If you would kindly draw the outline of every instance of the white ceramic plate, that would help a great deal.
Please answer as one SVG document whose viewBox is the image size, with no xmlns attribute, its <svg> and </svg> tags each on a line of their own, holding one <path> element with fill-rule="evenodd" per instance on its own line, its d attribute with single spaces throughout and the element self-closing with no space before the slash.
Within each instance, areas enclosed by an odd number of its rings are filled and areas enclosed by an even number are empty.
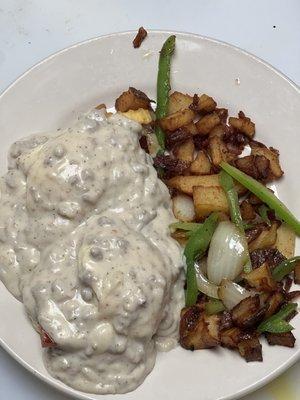
<svg viewBox="0 0 300 400">
<path fill-rule="evenodd" d="M 51 130 L 66 125 L 80 113 L 102 102 L 112 106 L 117 95 L 130 86 L 140 89 L 155 98 L 155 89 L 159 48 L 169 34 L 168 32 L 151 32 L 140 49 L 134 49 L 131 44 L 134 34 L 129 32 L 101 37 L 76 45 L 50 57 L 27 72 L 0 96 L 0 166 L 1 174 L 5 170 L 7 149 L 12 142 L 21 137 L 34 132 Z M 195 35 L 178 33 L 175 58 L 172 67 L 172 88 L 190 93 L 207 93 L 212 96 L 234 116 L 241 109 L 256 122 L 258 139 L 280 149 L 285 178 L 275 188 L 283 201 L 299 216 L 299 194 L 298 183 L 299 163 L 300 93 L 296 86 L 276 70 L 255 57 L 230 45 Z M 159 354 L 155 368 L 142 385 L 134 392 L 119 396 L 106 396 L 107 400 L 163 399 L 168 400 L 222 400 L 236 398 L 261 386 L 277 376 L 298 359 L 300 354 L 300 317 L 293 320 L 298 341 L 295 349 L 263 346 L 264 363 L 245 363 L 237 354 L 223 349 L 189 352 L 178 348 L 169 353 Z M 101 396 L 77 392 L 49 376 L 42 363 L 42 354 L 39 339 L 24 315 L 22 304 L 15 300 L 1 284 L 0 289 L 0 343 L 12 356 L 33 373 L 51 385 L 68 394 L 81 399 L 100 399 Z"/>
</svg>

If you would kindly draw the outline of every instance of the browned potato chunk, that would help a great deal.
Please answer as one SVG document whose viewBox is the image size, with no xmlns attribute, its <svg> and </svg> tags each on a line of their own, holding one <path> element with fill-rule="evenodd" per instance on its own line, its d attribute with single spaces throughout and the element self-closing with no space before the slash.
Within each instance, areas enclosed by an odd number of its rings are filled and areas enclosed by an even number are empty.
<svg viewBox="0 0 300 400">
<path fill-rule="evenodd" d="M 241 203 L 240 208 L 242 219 L 246 220 L 246 221 L 255 219 L 256 215 L 255 211 L 252 205 L 246 200 L 245 200 Z"/>
<path fill-rule="evenodd" d="M 195 186 L 193 189 L 193 196 L 195 209 L 197 218 L 202 218 L 209 215 L 211 212 L 216 211 L 216 212 L 220 211 L 225 213 L 229 212 L 228 202 L 225 194 L 222 188 L 217 186 L 212 186 L 208 187 L 202 186 Z"/>
<path fill-rule="evenodd" d="M 254 269 L 249 273 L 243 275 L 244 280 L 252 287 L 259 291 L 263 291 L 268 292 L 273 291 L 275 290 L 277 286 L 275 281 L 272 276 L 270 269 L 267 263 L 263 263 L 259 268 Z"/>
<path fill-rule="evenodd" d="M 265 336 L 267 340 L 269 345 L 278 345 L 293 348 L 295 344 L 296 339 L 292 332 L 288 332 L 284 333 L 265 333 Z"/>
<path fill-rule="evenodd" d="M 259 362 L 263 361 L 262 352 L 262 347 L 257 337 L 254 337 L 250 339 L 245 339 L 241 341 L 238 345 L 238 349 L 241 356 L 248 362 L 261 361 Z"/>
<path fill-rule="evenodd" d="M 272 148 L 268 148 L 262 144 L 258 142 L 253 141 L 250 143 L 251 149 L 251 154 L 255 156 L 263 156 L 267 159 L 269 160 L 270 164 L 271 174 L 272 174 L 274 178 L 279 178 L 283 175 L 283 171 L 281 168 L 279 161 L 279 155 L 278 151 Z"/>
<path fill-rule="evenodd" d="M 183 129 L 184 129 L 190 133 L 192 135 L 197 135 L 198 133 L 197 128 L 194 122 L 192 122 L 183 127 Z"/>
<path fill-rule="evenodd" d="M 206 115 L 197 122 L 196 125 L 198 132 L 198 134 L 205 135 L 209 134 L 212 130 L 215 127 L 220 124 L 221 121 L 217 113 L 214 113 Z"/>
<path fill-rule="evenodd" d="M 264 228 L 264 229 L 255 240 L 251 241 L 249 245 L 249 251 L 251 252 L 257 249 L 261 249 L 271 247 L 276 243 L 277 233 L 278 224 L 275 222 L 273 222 L 270 228 Z"/>
<path fill-rule="evenodd" d="M 212 137 L 217 136 L 221 138 L 225 135 L 224 134 L 225 130 L 224 125 L 218 125 L 216 126 L 211 130 L 209 134 L 209 138 L 214 138 Z"/>
<path fill-rule="evenodd" d="M 212 97 L 209 96 L 205 94 L 200 95 L 202 96 L 194 95 L 193 100 L 193 102 L 190 107 L 192 109 L 195 111 L 202 113 L 209 113 L 215 110 L 217 104 Z"/>
<path fill-rule="evenodd" d="M 250 155 L 237 159 L 235 163 L 236 167 L 242 171 L 255 179 L 260 180 L 266 181 L 272 179 L 270 167 L 270 161 L 266 157 L 259 155 L 253 156 L 255 155 Z"/>
<path fill-rule="evenodd" d="M 234 349 L 238 347 L 238 343 L 240 342 L 241 338 L 241 330 L 237 327 L 233 327 L 228 329 L 221 331 L 220 335 L 220 339 L 221 345 L 227 348 Z"/>
<path fill-rule="evenodd" d="M 119 113 L 126 117 L 141 124 L 148 124 L 152 122 L 152 115 L 150 111 L 142 108 L 135 110 L 128 110 L 130 111 Z"/>
<path fill-rule="evenodd" d="M 283 302 L 284 298 L 283 294 L 280 292 L 275 292 L 275 293 L 270 295 L 265 302 L 268 307 L 265 314 L 264 318 L 267 318 L 271 316 L 275 313 L 276 313 L 279 308 Z"/>
<path fill-rule="evenodd" d="M 263 317 L 266 307 L 260 307 L 260 300 L 259 295 L 254 295 L 256 296 L 251 296 L 243 300 L 234 307 L 231 312 L 233 324 L 241 328 L 250 328 L 257 324 Z"/>
<path fill-rule="evenodd" d="M 187 94 L 184 94 L 180 92 L 176 91 L 170 95 L 169 100 L 168 111 L 168 115 L 170 115 L 182 110 L 190 108 L 189 107 L 193 101 L 193 97 Z"/>
<path fill-rule="evenodd" d="M 191 173 L 197 175 L 206 175 L 210 174 L 211 170 L 211 163 L 207 155 L 204 151 L 200 150 L 197 155 L 194 161 L 191 163 L 190 170 Z"/>
<path fill-rule="evenodd" d="M 277 230 L 277 236 L 275 246 L 281 254 L 283 254 L 286 258 L 290 258 L 294 256 L 295 248 L 295 234 L 294 232 L 286 223 L 282 223 L 280 227 Z"/>
<path fill-rule="evenodd" d="M 131 87 L 127 90 L 129 91 L 124 92 L 116 99 L 115 106 L 116 110 L 122 112 L 127 112 L 128 110 L 149 109 L 151 108 L 151 105 L 150 100 L 145 93 L 132 87 Z"/>
<path fill-rule="evenodd" d="M 170 131 L 174 131 L 192 122 L 194 118 L 195 114 L 192 110 L 188 109 L 178 111 L 174 113 L 169 115 L 166 117 L 159 120 L 159 123 L 162 129 L 165 130 Z"/>
<path fill-rule="evenodd" d="M 190 139 L 186 141 L 178 146 L 174 152 L 177 159 L 190 163 L 193 161 L 194 157 L 194 152 L 195 148 L 194 143 L 192 139 Z"/>
<path fill-rule="evenodd" d="M 229 119 L 229 124 L 236 129 L 240 131 L 250 138 L 254 138 L 253 137 L 255 133 L 255 124 L 241 112 L 239 112 L 239 118 L 231 117 Z"/>
<path fill-rule="evenodd" d="M 227 148 L 221 137 L 217 136 L 214 136 L 209 138 L 209 148 L 208 148 L 212 161 L 215 166 L 219 166 L 219 164 L 223 161 L 227 161 L 227 162 L 232 160 L 236 157 L 233 154 L 229 153 Z"/>
<path fill-rule="evenodd" d="M 207 175 L 197 176 L 193 175 L 185 176 L 176 176 L 167 181 L 167 185 L 170 187 L 178 190 L 189 195 L 193 195 L 193 186 L 215 186 L 221 188 L 219 181 L 219 174 L 213 174 L 211 175 Z M 245 193 L 245 188 L 241 185 L 235 182 L 235 187 L 239 195 Z"/>
<path fill-rule="evenodd" d="M 181 316 L 179 333 L 180 337 L 180 343 L 182 347 L 189 350 L 193 350 L 209 348 L 216 347 L 219 343 L 219 329 L 220 317 L 216 315 L 206 316 L 200 306 L 196 304 L 196 305 L 184 309 Z"/>
</svg>

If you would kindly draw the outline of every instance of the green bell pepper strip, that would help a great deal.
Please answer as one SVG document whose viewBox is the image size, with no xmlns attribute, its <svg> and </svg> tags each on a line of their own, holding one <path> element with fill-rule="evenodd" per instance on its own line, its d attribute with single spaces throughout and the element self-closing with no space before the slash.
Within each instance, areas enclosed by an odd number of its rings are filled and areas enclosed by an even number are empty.
<svg viewBox="0 0 300 400">
<path fill-rule="evenodd" d="M 300 256 L 297 256 L 292 258 L 285 260 L 278 265 L 273 269 L 272 274 L 273 278 L 278 282 L 281 281 L 284 277 L 292 272 L 296 266 L 300 261 Z"/>
<path fill-rule="evenodd" d="M 264 204 L 260 206 L 259 206 L 258 210 L 259 214 L 263 221 L 267 223 L 268 226 L 271 226 L 271 224 L 270 220 L 268 216 L 268 211 L 270 210 L 269 207 L 268 207 Z"/>
<path fill-rule="evenodd" d="M 224 304 L 220 300 L 212 298 L 210 298 L 208 302 L 205 305 L 205 311 L 207 315 L 212 315 L 217 314 L 225 310 Z"/>
<path fill-rule="evenodd" d="M 241 232 L 244 232 L 244 226 L 240 210 L 238 197 L 237 192 L 234 186 L 234 182 L 232 178 L 227 172 L 223 171 L 222 170 L 219 174 L 219 180 L 220 184 L 224 191 L 226 195 L 229 207 L 232 222 L 234 222 L 236 226 L 240 229 Z"/>
<path fill-rule="evenodd" d="M 221 162 L 220 167 L 249 190 L 253 193 L 261 200 L 269 206 L 276 214 L 280 218 L 288 224 L 295 232 L 299 237 L 300 233 L 300 223 L 297 219 L 281 201 L 266 187 L 259 182 L 254 179 L 241 171 L 225 162 Z"/>
<path fill-rule="evenodd" d="M 195 259 L 199 257 L 200 258 L 205 254 L 218 223 L 218 215 L 214 213 L 209 216 L 201 226 L 196 230 L 192 232 L 190 237 L 185 247 L 184 253 L 186 260 L 187 267 L 186 276 L 187 285 L 186 294 L 186 306 L 190 306 L 196 303 L 198 291 L 195 268 L 194 265 Z"/>
<path fill-rule="evenodd" d="M 228 202 L 231 218 L 232 221 L 237 227 L 242 234 L 245 235 L 245 223 L 243 222 L 240 210 L 238 196 L 237 192 L 234 186 L 234 182 L 232 177 L 228 173 L 223 170 L 219 174 L 219 180 L 220 184 L 224 191 Z M 244 272 L 247 273 L 251 272 L 252 268 L 249 253 L 247 262 L 244 267 Z"/>
<path fill-rule="evenodd" d="M 172 230 L 178 230 L 176 229 L 187 231 L 193 231 L 199 228 L 201 225 L 200 223 L 186 222 L 177 222 L 170 224 L 169 227 Z"/>
<path fill-rule="evenodd" d="M 282 333 L 288 332 L 294 329 L 285 319 L 293 312 L 297 309 L 297 303 L 288 303 L 288 304 L 282 307 L 281 310 L 264 321 L 259 325 L 257 329 L 259 332 Z"/>
<path fill-rule="evenodd" d="M 175 48 L 175 44 L 176 36 L 172 34 L 165 42 L 160 52 L 157 81 L 157 96 L 156 119 L 158 120 L 166 116 L 168 111 L 169 96 L 170 86 L 170 76 L 171 58 L 174 52 Z M 159 144 L 162 149 L 165 149 L 165 134 L 161 127 L 157 126 L 155 130 L 156 136 Z"/>
</svg>

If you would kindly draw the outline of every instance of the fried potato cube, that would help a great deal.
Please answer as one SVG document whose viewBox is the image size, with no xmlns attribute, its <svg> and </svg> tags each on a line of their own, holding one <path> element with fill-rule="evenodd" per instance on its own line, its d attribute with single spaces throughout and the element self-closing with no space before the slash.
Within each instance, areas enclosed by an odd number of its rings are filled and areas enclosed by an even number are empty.
<svg viewBox="0 0 300 400">
<path fill-rule="evenodd" d="M 270 228 L 267 228 L 262 231 L 257 238 L 250 242 L 249 247 L 249 251 L 251 252 L 257 249 L 260 249 L 272 247 L 276 242 L 277 236 L 277 232 L 278 224 L 275 222 L 273 222 Z"/>
<path fill-rule="evenodd" d="M 244 329 L 250 328 L 254 326 L 263 318 L 266 308 L 267 307 L 260 307 L 260 300 L 259 295 L 254 295 L 256 296 L 251 296 L 246 298 L 241 301 L 233 308 L 231 312 L 232 318 L 234 325 Z"/>
<path fill-rule="evenodd" d="M 246 362 L 261 361 L 259 362 L 263 361 L 262 352 L 262 346 L 259 341 L 260 340 L 256 337 L 252 337 L 254 338 L 241 340 L 238 345 L 238 350 L 240 354 L 243 358 L 245 358 Z"/>
<path fill-rule="evenodd" d="M 152 115 L 150 111 L 142 108 L 141 108 L 137 110 L 128 110 L 130 111 L 119 113 L 126 117 L 141 124 L 148 124 L 152 122 Z"/>
<path fill-rule="evenodd" d="M 290 258 L 294 256 L 295 248 L 295 234 L 293 230 L 285 223 L 282 223 L 278 229 L 277 230 L 277 236 L 275 246 L 281 254 L 287 258 Z"/>
<path fill-rule="evenodd" d="M 243 279 L 252 287 L 259 291 L 263 291 L 268 292 L 273 291 L 275 290 L 277 286 L 275 281 L 272 276 L 270 269 L 267 263 L 263 263 L 259 268 L 253 269 L 250 273 L 244 274 L 243 275 Z"/>
<path fill-rule="evenodd" d="M 188 124 L 183 127 L 183 129 L 190 133 L 192 135 L 197 135 L 198 133 L 197 128 L 194 122 L 192 122 Z"/>
<path fill-rule="evenodd" d="M 229 117 L 229 125 L 230 125 L 236 129 L 243 133 L 250 138 L 254 138 L 253 137 L 255 133 L 255 125 L 251 120 L 251 119 L 246 117 L 243 112 L 239 112 L 239 118 L 233 117 Z"/>
<path fill-rule="evenodd" d="M 167 185 L 172 188 L 176 189 L 191 196 L 193 193 L 193 186 L 213 186 L 221 188 L 219 181 L 219 174 L 213 174 L 211 175 L 204 175 L 200 176 L 193 175 L 183 176 L 179 175 L 172 178 L 168 180 Z M 239 195 L 240 194 L 245 194 L 245 188 L 241 185 L 235 181 L 235 187 Z"/>
<path fill-rule="evenodd" d="M 255 156 L 264 156 L 268 161 L 269 159 L 271 172 L 274 178 L 279 178 L 283 175 L 283 171 L 281 168 L 279 161 L 279 155 L 278 151 L 272 148 L 268 148 L 262 144 L 258 142 L 253 141 L 250 143 L 251 149 L 251 154 Z"/>
<path fill-rule="evenodd" d="M 211 163 L 206 153 L 202 150 L 200 150 L 197 155 L 195 159 L 191 164 L 190 167 L 190 171 L 192 174 L 199 175 L 206 175 L 210 174 L 211 170 Z"/>
<path fill-rule="evenodd" d="M 194 95 L 192 105 L 189 107 L 195 111 L 202 113 L 209 113 L 215 110 L 217 104 L 212 97 L 209 96 L 205 94 L 200 95 L 202 96 Z"/>
<path fill-rule="evenodd" d="M 170 115 L 182 110 L 190 108 L 189 107 L 193 101 L 193 97 L 187 94 L 184 94 L 180 92 L 176 91 L 171 94 L 169 98 L 168 111 L 168 115 Z"/>
<path fill-rule="evenodd" d="M 141 91 L 131 87 L 127 91 L 123 92 L 116 100 L 115 105 L 116 110 L 122 112 L 126 112 L 129 110 L 148 109 L 152 108 L 151 107 L 150 99 L 149 99 L 146 94 Z"/>
<path fill-rule="evenodd" d="M 219 332 L 220 318 L 218 315 L 206 316 L 203 311 L 200 305 L 196 304 L 183 310 L 181 316 L 179 333 L 180 337 L 180 343 L 182 347 L 189 350 L 193 350 L 209 348 L 216 347 L 219 343 Z"/>
<path fill-rule="evenodd" d="M 255 219 L 256 215 L 254 207 L 246 200 L 243 200 L 240 206 L 241 216 L 242 214 L 242 219 L 248 221 L 246 220 L 251 220 Z"/>
<path fill-rule="evenodd" d="M 222 188 L 217 186 L 207 186 L 209 187 L 201 186 L 195 186 L 193 189 L 193 196 L 195 209 L 197 218 L 202 218 L 208 216 L 212 211 L 228 213 L 229 209 L 227 199 L 225 194 Z"/>
<path fill-rule="evenodd" d="M 280 292 L 274 292 L 276 293 L 272 294 L 267 298 L 266 303 L 266 304 L 268 307 L 265 314 L 264 319 L 268 318 L 277 312 L 277 311 L 283 302 L 284 301 L 284 297 L 282 293 Z"/>
<path fill-rule="evenodd" d="M 188 163 L 190 163 L 193 161 L 194 157 L 194 152 L 195 148 L 194 143 L 192 139 L 189 139 L 177 147 L 175 151 L 175 155 L 179 160 L 184 161 Z"/>
<path fill-rule="evenodd" d="M 227 148 L 221 137 L 217 136 L 214 136 L 209 138 L 209 146 L 208 148 L 211 159 L 214 165 L 217 166 L 223 161 L 229 161 L 233 160 L 235 156 L 234 155 L 229 153 Z"/>
<path fill-rule="evenodd" d="M 174 131 L 192 122 L 195 116 L 195 114 L 192 110 L 188 109 L 183 109 L 185 110 L 178 111 L 174 113 L 169 115 L 166 117 L 159 120 L 159 123 L 162 129 L 168 131 Z"/>
<path fill-rule="evenodd" d="M 206 115 L 197 122 L 196 121 L 196 125 L 198 132 L 198 134 L 205 135 L 209 134 L 212 130 L 215 127 L 221 123 L 221 121 L 217 113 L 213 113 Z"/>
<path fill-rule="evenodd" d="M 240 342 L 241 338 L 241 330 L 237 327 L 231 327 L 233 328 L 226 329 L 222 331 L 221 330 L 220 337 L 221 345 L 227 348 L 234 349 L 238 347 L 238 343 Z"/>
</svg>

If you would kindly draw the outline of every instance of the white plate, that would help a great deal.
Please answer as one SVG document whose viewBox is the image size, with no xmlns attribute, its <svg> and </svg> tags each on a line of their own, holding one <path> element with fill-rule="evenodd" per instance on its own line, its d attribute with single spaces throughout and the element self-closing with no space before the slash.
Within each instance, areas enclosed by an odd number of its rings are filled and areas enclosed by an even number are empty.
<svg viewBox="0 0 300 400">
<path fill-rule="evenodd" d="M 155 99 L 155 92 L 158 52 L 169 32 L 151 32 L 140 49 L 134 49 L 131 44 L 134 34 L 129 32 L 101 37 L 76 45 L 50 57 L 27 72 L 0 96 L 0 141 L 1 145 L 0 162 L 1 174 L 5 169 L 7 149 L 13 141 L 25 135 L 38 131 L 50 130 L 66 125 L 80 113 L 102 102 L 112 106 L 117 95 L 130 86 L 143 90 Z M 228 107 L 232 116 L 242 110 L 256 122 L 258 140 L 280 149 L 285 178 L 276 187 L 280 198 L 299 214 L 299 192 L 298 185 L 299 161 L 300 93 L 296 86 L 276 70 L 255 57 L 230 45 L 195 35 L 178 33 L 175 58 L 172 67 L 172 88 L 190 93 L 207 93 L 215 98 L 221 106 Z M 136 391 L 122 396 L 106 396 L 106 399 L 147 400 L 153 399 L 176 400 L 223 400 L 236 398 L 261 386 L 277 376 L 300 358 L 300 317 L 293 320 L 298 341 L 295 349 L 263 346 L 264 363 L 245 363 L 237 354 L 223 349 L 188 352 L 179 348 L 169 353 L 158 355 L 157 363 L 153 371 Z M 49 376 L 43 365 L 39 338 L 25 317 L 22 305 L 11 296 L 1 283 L 0 290 L 0 344 L 17 360 L 34 374 L 61 391 L 81 399 L 99 399 L 104 397 L 75 391 Z"/>
</svg>

